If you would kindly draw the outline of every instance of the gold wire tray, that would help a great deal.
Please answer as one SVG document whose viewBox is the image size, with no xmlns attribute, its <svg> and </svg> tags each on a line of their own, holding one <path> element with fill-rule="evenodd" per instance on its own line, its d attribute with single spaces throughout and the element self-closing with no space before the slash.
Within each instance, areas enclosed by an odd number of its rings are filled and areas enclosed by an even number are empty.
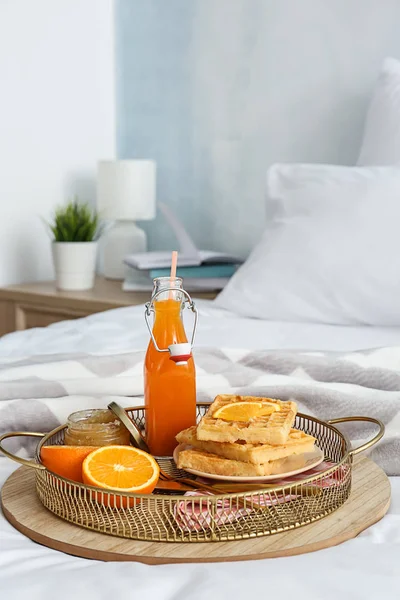
<svg viewBox="0 0 400 600">
<path fill-rule="evenodd" d="M 0 450 L 13 459 L 35 468 L 36 476 L 36 490 L 41 503 L 53 513 L 65 520 L 85 528 L 111 535 L 138 540 L 172 542 L 201 542 L 237 540 L 269 535 L 309 524 L 328 515 L 342 506 L 350 495 L 352 476 L 352 460 L 354 455 L 372 446 L 383 436 L 384 426 L 380 421 L 367 417 L 347 417 L 325 422 L 303 414 L 298 414 L 294 426 L 315 437 L 318 445 L 324 452 L 325 460 L 335 463 L 330 468 L 308 477 L 290 479 L 283 485 L 267 485 L 256 491 L 219 495 L 206 495 L 203 491 L 197 496 L 172 495 L 163 491 L 149 495 L 113 493 L 70 481 L 49 471 L 40 461 L 40 450 L 45 445 L 64 444 L 65 424 L 46 434 L 14 432 L 0 436 Z M 334 426 L 344 421 L 369 421 L 379 426 L 379 432 L 372 440 L 353 450 L 347 437 Z M 18 458 L 2 448 L 1 440 L 17 435 L 33 435 L 42 438 L 36 449 L 35 462 Z M 127 408 L 127 413 L 140 429 L 145 427 L 145 407 Z M 157 459 L 164 470 L 176 476 L 189 476 L 185 471 L 177 469 L 172 458 Z M 198 419 L 205 413 L 209 405 L 201 403 L 197 406 Z"/>
</svg>

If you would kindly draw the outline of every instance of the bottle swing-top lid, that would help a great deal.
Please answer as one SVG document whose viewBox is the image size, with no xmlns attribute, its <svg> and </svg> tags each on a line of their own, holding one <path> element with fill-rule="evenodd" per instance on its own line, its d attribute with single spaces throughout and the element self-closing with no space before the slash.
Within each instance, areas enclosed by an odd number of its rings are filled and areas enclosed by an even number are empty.
<svg viewBox="0 0 400 600">
<path fill-rule="evenodd" d="M 169 352 L 170 358 L 177 366 L 187 364 L 187 362 L 192 355 L 192 350 L 194 343 L 197 328 L 198 312 L 194 302 L 188 292 L 181 287 L 172 284 L 176 280 L 177 252 L 173 251 L 172 255 L 171 274 L 169 278 L 169 287 L 164 288 L 157 290 L 152 296 L 150 302 L 146 303 L 145 308 L 145 320 L 153 343 L 155 348 L 158 352 Z M 178 292 L 184 296 L 183 303 L 188 305 L 188 307 L 194 314 L 194 322 L 191 342 L 170 344 L 167 348 L 159 348 L 154 336 L 149 320 L 151 313 L 154 312 L 154 303 L 160 295 L 168 292 L 170 300 L 174 292 Z"/>
</svg>

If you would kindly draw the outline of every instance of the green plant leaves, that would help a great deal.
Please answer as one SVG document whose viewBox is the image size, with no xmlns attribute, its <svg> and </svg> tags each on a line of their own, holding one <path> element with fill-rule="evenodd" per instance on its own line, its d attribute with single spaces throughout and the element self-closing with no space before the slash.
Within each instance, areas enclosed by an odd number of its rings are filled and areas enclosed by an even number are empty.
<svg viewBox="0 0 400 600">
<path fill-rule="evenodd" d="M 99 219 L 97 213 L 86 204 L 79 203 L 77 199 L 72 200 L 64 207 L 60 207 L 55 210 L 54 218 L 54 222 L 48 225 L 53 234 L 55 242 L 90 242 L 96 240 L 100 234 Z"/>
</svg>

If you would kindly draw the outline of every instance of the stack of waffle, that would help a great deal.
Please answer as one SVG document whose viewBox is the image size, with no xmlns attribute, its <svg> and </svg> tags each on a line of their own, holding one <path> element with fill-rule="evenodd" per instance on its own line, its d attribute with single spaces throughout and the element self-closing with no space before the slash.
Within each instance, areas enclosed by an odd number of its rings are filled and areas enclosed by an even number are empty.
<svg viewBox="0 0 400 600">
<path fill-rule="evenodd" d="M 193 426 L 179 433 L 176 438 L 179 444 L 186 446 L 178 453 L 178 468 L 190 469 L 212 474 L 235 477 L 253 477 L 273 475 L 302 467 L 305 463 L 304 454 L 314 449 L 315 438 L 293 428 L 298 406 L 292 401 L 284 402 L 276 399 L 245 396 L 218 395 L 197 427 Z"/>
</svg>

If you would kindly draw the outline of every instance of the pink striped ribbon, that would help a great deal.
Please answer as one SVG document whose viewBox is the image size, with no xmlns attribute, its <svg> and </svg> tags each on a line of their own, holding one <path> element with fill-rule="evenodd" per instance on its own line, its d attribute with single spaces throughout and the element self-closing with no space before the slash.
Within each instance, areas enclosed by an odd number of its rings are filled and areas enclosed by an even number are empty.
<svg viewBox="0 0 400 600">
<path fill-rule="evenodd" d="M 234 504 L 228 499 L 217 499 L 215 510 L 211 511 L 211 506 L 206 497 L 215 495 L 213 493 L 200 490 L 193 490 L 185 493 L 185 500 L 176 503 L 174 517 L 179 527 L 185 531 L 196 531 L 207 530 L 213 525 L 219 526 L 235 522 L 249 514 L 253 510 L 253 506 L 272 506 L 285 503 L 298 498 L 299 494 L 266 493 L 260 494 L 256 492 L 251 496 L 251 500 L 245 501 L 249 508 L 234 508 Z M 275 486 L 288 486 L 304 479 L 305 475 L 309 477 L 322 472 L 334 466 L 333 462 L 324 461 L 306 473 L 295 475 L 286 479 L 273 481 Z M 348 471 L 348 466 L 343 466 L 337 471 L 309 484 L 324 489 L 341 484 Z M 192 501 L 187 501 L 190 496 Z"/>
</svg>

